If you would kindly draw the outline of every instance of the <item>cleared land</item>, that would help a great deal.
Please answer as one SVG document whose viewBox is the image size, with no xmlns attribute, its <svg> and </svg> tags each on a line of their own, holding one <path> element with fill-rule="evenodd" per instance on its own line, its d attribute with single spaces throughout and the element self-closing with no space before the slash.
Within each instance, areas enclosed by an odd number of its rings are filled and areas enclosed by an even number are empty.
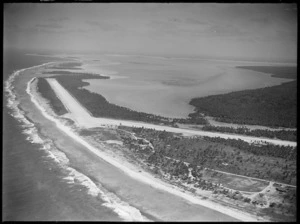
<svg viewBox="0 0 300 224">
<path fill-rule="evenodd" d="M 102 79 L 107 79 L 110 77 L 106 77 L 95 74 L 82 73 L 57 70 L 59 71 L 51 71 L 46 74 L 55 74 L 58 82 L 79 101 L 81 105 L 87 109 L 94 117 L 100 117 L 124 120 L 131 120 L 174 127 L 181 126 L 185 124 L 190 124 L 196 126 L 191 128 L 192 129 L 225 133 L 231 133 L 250 136 L 270 138 L 292 141 L 295 141 L 296 137 L 296 130 L 289 130 L 285 128 L 270 129 L 270 127 L 262 127 L 266 131 L 251 130 L 247 130 L 244 128 L 254 129 L 258 126 L 244 125 L 239 125 L 240 129 L 235 129 L 212 127 L 217 126 L 238 126 L 238 124 L 223 123 L 212 120 L 214 119 L 206 115 L 205 117 L 198 113 L 189 114 L 189 118 L 185 119 L 180 119 L 168 118 L 155 115 L 132 110 L 128 108 L 113 104 L 107 101 L 101 94 L 97 94 L 86 90 L 85 87 L 89 85 L 87 80 L 96 79 L 103 85 L 96 89 L 102 93 L 103 86 L 109 83 L 109 80 L 106 81 Z M 214 126 L 205 127 L 207 126 L 197 128 L 196 125 L 205 125 L 209 123 Z M 262 129 L 260 125 L 258 129 Z M 115 90 L 113 91 L 117 92 L 119 91 Z"/>
<path fill-rule="evenodd" d="M 202 130 L 207 131 L 212 131 L 226 133 L 232 133 L 244 135 L 255 136 L 259 137 L 276 138 L 284 140 L 295 141 L 297 140 L 297 131 L 289 130 L 275 130 L 277 131 L 271 130 L 273 131 L 267 130 L 261 130 L 263 129 L 257 130 L 251 130 L 245 127 L 241 128 L 222 127 L 207 125 L 202 128 Z"/>
<path fill-rule="evenodd" d="M 234 135 L 219 133 L 183 129 L 151 124 L 133 121 L 112 119 L 104 118 L 98 118 L 92 117 L 88 111 L 67 91 L 60 84 L 56 79 L 51 78 L 47 78 L 47 80 L 64 105 L 72 112 L 68 116 L 76 121 L 78 124 L 80 126 L 88 128 L 97 127 L 105 125 L 110 125 L 119 126 L 120 124 L 131 127 L 133 126 L 138 127 L 142 127 L 164 131 L 163 130 L 176 133 L 181 133 L 187 135 L 196 135 L 212 137 L 217 137 L 233 139 L 241 139 L 247 142 L 263 141 L 274 144 L 283 145 L 287 145 L 296 146 L 296 142 L 285 141 L 272 139 L 261 138 L 255 137 Z"/>
</svg>

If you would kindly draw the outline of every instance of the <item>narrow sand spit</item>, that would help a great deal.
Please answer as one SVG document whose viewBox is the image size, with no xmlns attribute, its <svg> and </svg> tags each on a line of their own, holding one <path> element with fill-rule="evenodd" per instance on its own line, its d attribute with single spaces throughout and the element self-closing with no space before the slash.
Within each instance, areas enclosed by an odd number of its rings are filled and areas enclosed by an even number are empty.
<svg viewBox="0 0 300 224">
<path fill-rule="evenodd" d="M 27 86 L 27 93 L 31 96 L 31 100 L 35 105 L 42 113 L 46 118 L 56 123 L 57 127 L 95 154 L 109 163 L 122 170 L 128 175 L 133 178 L 139 181 L 146 183 L 155 188 L 160 189 L 177 196 L 182 198 L 192 203 L 200 205 L 220 212 L 240 220 L 245 221 L 267 221 L 260 218 L 234 209 L 230 209 L 213 202 L 206 200 L 202 200 L 189 193 L 185 193 L 176 188 L 174 188 L 169 184 L 155 178 L 149 174 L 145 173 L 139 173 L 138 169 L 133 169 L 129 168 L 121 162 L 117 161 L 113 158 L 98 150 L 71 130 L 71 128 L 64 125 L 57 119 L 49 115 L 45 109 L 38 102 L 35 95 L 31 92 L 30 83 L 34 80 L 31 80 Z M 85 121 L 90 116 L 88 112 L 64 89 L 56 82 L 52 79 L 48 79 L 49 82 L 52 87 L 57 84 L 61 87 L 61 91 L 59 96 L 68 109 L 70 111 L 75 113 L 75 117 L 77 122 L 86 122 L 84 127 L 96 127 L 93 123 L 96 118 Z M 68 99 L 68 96 L 71 97 L 71 103 L 67 103 Z M 98 124 L 102 124 L 98 120 Z"/>
<path fill-rule="evenodd" d="M 220 133 L 208 132 L 197 130 L 191 130 L 179 128 L 175 128 L 166 126 L 151 124 L 140 122 L 133 121 L 112 119 L 106 118 L 100 118 L 92 117 L 88 111 L 65 89 L 60 85 L 56 79 L 51 78 L 47 78 L 47 80 L 57 95 L 63 103 L 71 113 L 69 117 L 75 120 L 79 126 L 87 128 L 97 127 L 101 126 L 110 125 L 116 126 L 122 124 L 122 125 L 131 127 L 133 126 L 137 127 L 141 127 L 159 130 L 163 131 L 163 130 L 175 133 L 181 133 L 185 135 L 195 135 L 213 137 L 219 137 L 227 139 L 239 139 L 243 140 L 247 142 L 265 142 L 278 145 L 288 146 L 296 146 L 296 142 L 273 139 L 255 137 L 230 134 Z"/>
</svg>

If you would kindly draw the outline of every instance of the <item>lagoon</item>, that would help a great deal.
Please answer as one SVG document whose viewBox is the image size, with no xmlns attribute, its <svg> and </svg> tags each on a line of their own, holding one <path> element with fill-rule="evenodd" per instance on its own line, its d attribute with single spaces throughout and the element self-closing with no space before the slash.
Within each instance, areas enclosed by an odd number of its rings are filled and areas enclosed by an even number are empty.
<svg viewBox="0 0 300 224">
<path fill-rule="evenodd" d="M 290 81 L 290 79 L 277 78 L 271 77 L 271 74 L 236 68 L 236 66 L 248 65 L 275 65 L 268 63 L 229 61 L 203 60 L 170 58 L 115 55 L 103 56 L 97 56 L 97 60 L 88 60 L 84 61 L 83 69 L 86 71 L 111 76 L 110 80 L 84 80 L 91 85 L 84 87 L 88 90 L 103 95 L 109 102 L 138 111 L 174 118 L 184 118 L 195 109 L 188 102 L 193 98 L 226 93 L 240 90 L 261 88 L 269 86 L 279 85 L 284 82 Z"/>
</svg>

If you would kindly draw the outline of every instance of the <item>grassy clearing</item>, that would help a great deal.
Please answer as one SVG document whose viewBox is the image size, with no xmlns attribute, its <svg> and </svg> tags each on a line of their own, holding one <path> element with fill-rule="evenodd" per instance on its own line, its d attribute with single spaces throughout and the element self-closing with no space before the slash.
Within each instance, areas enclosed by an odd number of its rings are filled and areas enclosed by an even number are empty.
<svg viewBox="0 0 300 224">
<path fill-rule="evenodd" d="M 225 187 L 235 190 L 242 191 L 254 192 L 258 192 L 264 189 L 264 188 L 268 186 L 269 182 L 268 181 L 264 181 L 256 180 L 249 178 L 237 176 L 231 174 L 219 173 L 217 175 L 213 175 L 211 172 L 207 172 L 204 176 L 204 177 L 213 182 L 217 182 L 221 184 Z"/>
</svg>

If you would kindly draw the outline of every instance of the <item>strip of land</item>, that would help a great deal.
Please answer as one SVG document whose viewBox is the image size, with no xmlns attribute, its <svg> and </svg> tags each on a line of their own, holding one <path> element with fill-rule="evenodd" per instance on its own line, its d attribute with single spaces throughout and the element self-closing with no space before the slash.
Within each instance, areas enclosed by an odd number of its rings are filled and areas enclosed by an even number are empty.
<svg viewBox="0 0 300 224">
<path fill-rule="evenodd" d="M 52 78 L 48 78 L 46 79 L 57 95 L 62 102 L 67 108 L 71 113 L 66 116 L 72 119 L 80 126 L 86 128 L 90 128 L 102 126 L 116 126 L 120 125 L 132 127 L 142 127 L 159 130 L 163 131 L 163 130 L 175 133 L 180 133 L 186 135 L 193 135 L 213 137 L 219 137 L 227 139 L 240 139 L 247 142 L 264 142 L 278 145 L 289 146 L 296 146 L 296 142 L 279 140 L 247 136 L 220 133 L 208 132 L 197 130 L 192 130 L 184 129 L 146 123 L 133 121 L 112 119 L 106 118 L 98 118 L 92 117 L 90 113 L 65 89 L 64 89 L 56 79 Z"/>
</svg>

